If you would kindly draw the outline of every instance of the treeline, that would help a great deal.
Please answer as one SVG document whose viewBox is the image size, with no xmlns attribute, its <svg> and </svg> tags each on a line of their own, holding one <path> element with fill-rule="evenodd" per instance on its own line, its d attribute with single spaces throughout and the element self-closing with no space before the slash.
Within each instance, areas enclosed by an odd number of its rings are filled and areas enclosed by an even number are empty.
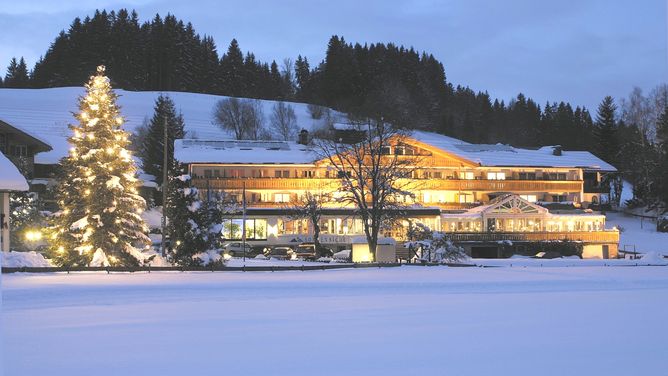
<svg viewBox="0 0 668 376">
<path fill-rule="evenodd" d="M 231 42 L 225 54 L 219 57 L 216 45 L 211 37 L 197 35 L 191 23 L 185 23 L 169 13 L 164 19 L 157 15 L 150 21 L 140 23 L 137 13 L 122 9 L 117 12 L 96 11 L 93 16 L 74 20 L 67 31 L 61 31 L 45 54 L 35 65 L 29 74 L 26 65 L 10 64 L 4 82 L 5 87 L 32 87 L 37 88 L 71 86 L 79 86 L 88 79 L 97 65 L 105 64 L 115 87 L 131 90 L 185 91 L 257 98 L 284 99 L 292 96 L 291 69 L 282 75 L 278 65 L 275 61 L 270 64 L 258 61 L 252 53 L 243 54 L 235 39 Z M 24 76 L 29 77 L 29 81 L 15 79 Z"/>
<path fill-rule="evenodd" d="M 477 92 L 467 87 L 453 85 L 447 81 L 443 65 L 432 55 L 389 43 L 364 45 L 347 43 L 342 37 L 333 36 L 328 43 L 325 59 L 314 66 L 304 57 L 268 63 L 258 61 L 251 52 L 243 53 L 235 39 L 231 41 L 225 53 L 219 56 L 215 42 L 210 36 L 199 36 L 192 25 L 169 14 L 162 19 L 158 14 L 152 20 L 141 23 L 136 12 L 123 9 L 116 12 L 96 11 L 93 16 L 74 20 L 68 30 L 60 33 L 45 54 L 30 71 L 22 59 L 10 62 L 4 81 L 6 87 L 44 87 L 77 86 L 86 81 L 96 65 L 105 64 L 115 87 L 131 90 L 183 91 L 275 100 L 296 100 L 328 106 L 359 117 L 380 117 L 406 127 L 432 130 L 472 142 L 489 143 L 510 143 L 521 146 L 534 146 L 558 142 L 568 149 L 588 149 L 592 139 L 592 120 L 587 110 L 567 103 L 548 103 L 542 109 L 535 101 L 521 94 L 507 103 L 493 99 L 485 92 Z"/>
</svg>

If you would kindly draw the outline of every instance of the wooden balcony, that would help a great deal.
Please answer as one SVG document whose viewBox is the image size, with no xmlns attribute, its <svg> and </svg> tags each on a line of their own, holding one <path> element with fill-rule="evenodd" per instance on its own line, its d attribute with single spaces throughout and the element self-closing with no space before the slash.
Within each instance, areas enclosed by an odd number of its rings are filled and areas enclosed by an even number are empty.
<svg viewBox="0 0 668 376">
<path fill-rule="evenodd" d="M 424 182 L 423 189 L 462 191 L 482 191 L 505 192 L 581 192 L 583 184 L 583 181 L 561 181 L 539 180 L 472 180 L 438 179 L 432 179 Z M 417 184 L 421 183 L 419 180 Z"/>
<path fill-rule="evenodd" d="M 405 183 L 415 190 L 423 190 L 476 191 L 503 192 L 581 192 L 583 181 L 556 181 L 534 180 L 465 180 L 443 179 L 416 179 Z M 340 185 L 340 179 L 327 178 L 197 178 L 193 178 L 193 184 L 200 189 L 238 190 L 243 188 L 244 181 L 247 189 L 300 190 L 333 190 Z"/>
<path fill-rule="evenodd" d="M 245 183 L 246 189 L 298 190 L 322 190 L 335 189 L 339 183 L 339 179 L 315 178 L 212 178 L 208 179 L 204 178 L 194 178 L 192 181 L 194 186 L 200 189 L 238 190 L 242 189 Z"/>
<path fill-rule="evenodd" d="M 456 232 L 448 234 L 454 242 L 494 242 L 506 240 L 515 241 L 529 241 L 527 242 L 554 240 L 560 240 L 581 241 L 587 243 L 594 243 L 617 244 L 619 241 L 619 232 L 616 230 L 607 230 L 603 231 L 581 232 L 485 232 L 481 233 L 473 232 Z"/>
</svg>

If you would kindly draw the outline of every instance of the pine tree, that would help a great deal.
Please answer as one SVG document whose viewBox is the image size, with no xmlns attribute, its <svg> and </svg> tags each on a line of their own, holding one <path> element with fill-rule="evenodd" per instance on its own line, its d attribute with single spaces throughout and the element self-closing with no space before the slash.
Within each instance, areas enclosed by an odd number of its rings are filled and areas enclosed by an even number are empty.
<svg viewBox="0 0 668 376">
<path fill-rule="evenodd" d="M 595 124 L 594 137 L 595 135 L 594 143 L 595 142 L 594 148 L 596 155 L 605 161 L 614 165 L 617 161 L 617 157 L 619 149 L 619 144 L 617 138 L 617 128 L 615 118 L 616 104 L 611 96 L 606 96 L 600 104 L 598 108 L 597 116 Z"/>
<path fill-rule="evenodd" d="M 168 172 L 174 156 L 174 140 L 185 137 L 184 124 L 182 114 L 177 112 L 174 103 L 170 97 L 166 95 L 161 95 L 155 100 L 154 114 L 149 124 L 147 135 L 144 139 L 141 148 L 141 156 L 143 171 L 148 174 L 155 176 L 157 185 L 162 185 L 163 172 L 164 144 L 164 126 L 167 125 L 167 150 Z"/>
<path fill-rule="evenodd" d="M 169 175 L 169 188 L 165 212 L 168 221 L 167 234 L 171 241 L 171 247 L 170 260 L 176 264 L 189 266 L 201 264 L 200 260 L 193 257 L 197 254 L 206 251 L 210 244 L 209 224 L 207 208 L 199 199 L 197 189 L 190 186 L 190 176 L 183 174 L 184 169 L 174 160 Z"/>
<path fill-rule="evenodd" d="M 4 81 L 4 86 L 12 88 L 25 88 L 29 86 L 29 75 L 28 71 L 27 66 L 23 57 L 22 56 L 18 62 L 17 62 L 16 58 L 12 58 L 8 67 L 7 70 Z"/>
<path fill-rule="evenodd" d="M 233 39 L 230 44 L 226 53 L 222 58 L 220 64 L 220 76 L 221 82 L 220 86 L 222 94 L 237 97 L 242 96 L 245 90 L 244 75 L 244 58 L 237 41 Z"/>
<path fill-rule="evenodd" d="M 138 250 L 134 247 L 147 245 L 151 240 L 145 234 L 148 229 L 140 215 L 145 206 L 145 201 L 137 192 L 139 183 L 136 177 L 136 168 L 128 149 L 128 133 L 122 129 L 123 119 L 116 103 L 117 95 L 113 92 L 103 66 L 99 66 L 96 73 L 86 85 L 86 95 L 79 98 L 79 112 L 76 116 L 79 124 L 70 126 L 73 134 L 68 140 L 71 146 L 69 155 L 61 161 L 61 173 L 56 197 L 61 210 L 56 216 L 51 231 L 51 253 L 55 263 L 62 265 L 88 265 L 94 256 L 105 258 L 110 265 L 138 266 Z"/>
</svg>

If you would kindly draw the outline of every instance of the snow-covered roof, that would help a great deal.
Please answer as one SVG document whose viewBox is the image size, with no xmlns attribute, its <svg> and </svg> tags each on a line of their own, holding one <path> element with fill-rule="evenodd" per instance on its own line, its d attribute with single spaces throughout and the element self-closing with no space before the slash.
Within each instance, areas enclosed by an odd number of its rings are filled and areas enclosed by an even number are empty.
<svg viewBox="0 0 668 376">
<path fill-rule="evenodd" d="M 316 154 L 307 146 L 290 141 L 249 141 L 180 139 L 175 141 L 175 158 L 184 163 L 210 163 L 259 164 L 312 164 L 316 159 Z"/>
<path fill-rule="evenodd" d="M 4 154 L 0 153 L 0 191 L 27 191 L 29 188 L 27 181 L 17 168 Z"/>
<path fill-rule="evenodd" d="M 554 155 L 554 146 L 543 147 L 537 150 L 517 148 L 502 144 L 472 144 L 450 137 L 426 131 L 413 131 L 410 136 L 418 141 L 447 151 L 482 166 L 515 167 L 573 167 L 605 171 L 617 171 L 615 167 L 609 164 L 587 151 L 562 151 L 560 155 Z"/>
<path fill-rule="evenodd" d="M 51 164 L 57 163 L 59 159 L 67 155 L 69 148 L 67 139 L 70 134 L 67 124 L 75 121 L 72 113 L 78 111 L 77 98 L 85 93 L 83 87 L 66 87 L 62 88 L 34 89 L 0 89 L 0 119 L 23 131 L 53 146 L 53 151 L 38 153 L 35 157 L 36 163 Z M 178 111 L 182 112 L 186 127 L 187 137 L 203 139 L 232 139 L 231 134 L 222 130 L 212 122 L 212 113 L 214 105 L 217 101 L 227 97 L 214 95 L 179 92 L 161 92 L 172 97 Z M 143 124 L 144 119 L 152 117 L 156 98 L 162 93 L 157 91 L 147 91 L 139 92 L 120 90 L 115 90 L 120 96 L 118 101 L 121 108 L 121 113 L 126 120 L 124 128 L 131 132 Z M 294 109 L 298 127 L 311 131 L 325 124 L 326 119 L 316 120 L 312 118 L 305 103 L 290 103 Z M 277 101 L 260 100 L 262 107 L 266 125 L 268 125 L 273 106 Z M 333 111 L 334 116 L 340 113 Z"/>
</svg>

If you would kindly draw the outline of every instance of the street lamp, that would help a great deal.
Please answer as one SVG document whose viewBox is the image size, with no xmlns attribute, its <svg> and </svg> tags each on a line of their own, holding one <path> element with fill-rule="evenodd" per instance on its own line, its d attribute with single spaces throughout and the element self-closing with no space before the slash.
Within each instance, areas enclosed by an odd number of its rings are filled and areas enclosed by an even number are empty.
<svg viewBox="0 0 668 376">
<path fill-rule="evenodd" d="M 32 251 L 34 251 L 37 247 L 42 239 L 42 235 L 41 231 L 37 230 L 30 229 L 26 231 L 24 235 L 25 239 L 25 244 L 28 249 Z"/>
</svg>

